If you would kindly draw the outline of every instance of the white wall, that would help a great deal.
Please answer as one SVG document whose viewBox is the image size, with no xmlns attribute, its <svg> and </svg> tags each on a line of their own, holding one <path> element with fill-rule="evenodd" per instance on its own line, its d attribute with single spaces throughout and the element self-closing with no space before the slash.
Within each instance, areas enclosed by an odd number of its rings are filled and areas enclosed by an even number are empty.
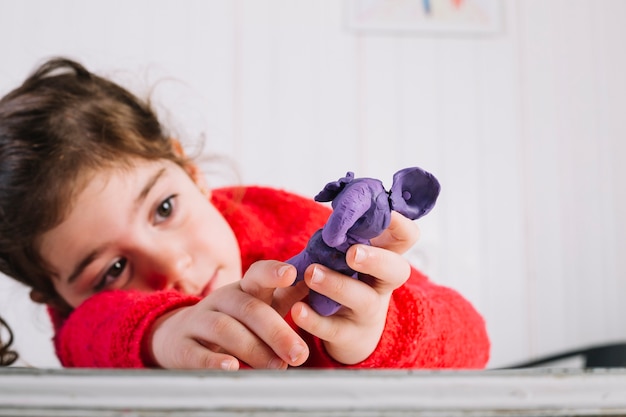
<svg viewBox="0 0 626 417">
<path fill-rule="evenodd" d="M 82 1 L 0 0 L 0 95 L 17 85 L 42 58 L 60 54 L 78 58 L 90 68 L 143 92 L 163 78 L 155 92 L 176 130 L 191 143 L 204 134 L 207 149 L 234 157 L 243 182 L 274 185 L 312 196 L 326 183 L 353 169 L 359 176 L 376 176 L 388 182 L 396 169 L 417 164 L 433 172 L 444 186 L 436 210 L 420 221 L 423 237 L 409 257 L 437 282 L 457 288 L 485 315 L 493 343 L 491 366 L 499 366 L 556 350 L 626 338 L 626 302 L 625 220 L 626 196 L 622 179 L 626 177 L 626 94 L 625 1 L 617 0 L 502 0 L 504 28 L 494 35 L 444 35 L 353 32 L 345 26 L 344 3 L 338 0 Z M 36 366 L 55 366 L 44 312 L 28 303 L 25 290 L 0 280 L 0 312 L 16 329 L 16 344 L 27 362 Z M 218 185 L 234 178 L 212 178 Z"/>
</svg>

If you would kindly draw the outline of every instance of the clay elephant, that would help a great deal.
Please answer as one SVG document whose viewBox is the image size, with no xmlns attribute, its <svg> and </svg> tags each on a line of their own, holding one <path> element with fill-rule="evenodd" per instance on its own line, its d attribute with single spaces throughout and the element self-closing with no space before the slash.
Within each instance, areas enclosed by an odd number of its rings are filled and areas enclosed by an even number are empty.
<svg viewBox="0 0 626 417">
<path fill-rule="evenodd" d="M 330 202 L 333 210 L 326 224 L 312 235 L 304 251 L 286 261 L 296 267 L 298 274 L 296 282 L 303 280 L 305 270 L 311 263 L 318 263 L 349 276 L 358 278 L 358 274 L 347 265 L 345 258 L 346 251 L 353 243 L 369 244 L 371 239 L 381 234 L 389 225 L 392 211 L 396 211 L 409 218 L 415 220 L 427 214 L 434 206 L 440 191 L 440 185 L 437 179 L 431 174 L 418 167 L 404 168 L 395 173 L 390 191 L 386 191 L 381 181 L 373 178 L 355 178 L 353 173 L 349 172 L 337 181 L 329 183 L 314 199 L 320 202 Z M 342 305 L 312 290 L 309 295 L 309 303 L 315 311 L 324 316 L 333 315 Z"/>
</svg>

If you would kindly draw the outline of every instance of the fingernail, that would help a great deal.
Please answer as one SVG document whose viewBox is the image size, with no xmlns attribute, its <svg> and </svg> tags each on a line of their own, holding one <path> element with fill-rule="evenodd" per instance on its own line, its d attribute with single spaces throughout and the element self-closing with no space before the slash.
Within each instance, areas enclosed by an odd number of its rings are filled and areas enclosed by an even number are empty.
<svg viewBox="0 0 626 417">
<path fill-rule="evenodd" d="M 362 262 L 366 259 L 367 255 L 366 251 L 361 247 L 359 245 L 355 250 L 355 260 L 357 263 L 361 263 Z"/>
<path fill-rule="evenodd" d="M 303 346 L 299 344 L 295 344 L 291 349 L 289 352 L 289 356 L 292 362 L 295 364 L 305 351 L 305 349 Z"/>
<path fill-rule="evenodd" d="M 304 319 L 308 317 L 308 312 L 306 308 L 302 307 L 301 306 L 299 314 L 298 315 L 299 318 Z"/>
<path fill-rule="evenodd" d="M 280 369 L 284 367 L 285 365 L 283 361 L 281 359 L 277 358 L 274 358 L 270 360 L 268 364 L 268 369 Z"/>
<path fill-rule="evenodd" d="M 285 276 L 283 275 L 292 267 L 289 265 L 284 265 L 279 268 L 278 273 L 279 277 Z"/>
<path fill-rule="evenodd" d="M 324 274 L 322 270 L 319 267 L 315 266 L 313 270 L 311 281 L 316 284 L 319 284 L 324 278 Z"/>
<path fill-rule="evenodd" d="M 235 370 L 236 368 L 235 362 L 231 360 L 227 359 L 225 360 L 223 360 L 220 365 L 222 370 L 227 370 L 227 371 L 231 370 Z"/>
</svg>

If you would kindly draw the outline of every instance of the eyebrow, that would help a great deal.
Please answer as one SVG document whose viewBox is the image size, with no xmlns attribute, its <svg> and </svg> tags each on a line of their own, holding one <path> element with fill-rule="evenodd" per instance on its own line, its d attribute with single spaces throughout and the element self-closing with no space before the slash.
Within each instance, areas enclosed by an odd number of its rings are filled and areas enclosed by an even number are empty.
<svg viewBox="0 0 626 417">
<path fill-rule="evenodd" d="M 74 283 L 83 272 L 88 265 L 102 252 L 102 248 L 97 248 L 93 250 L 82 259 L 74 269 L 67 279 L 67 283 L 70 284 Z M 158 181 L 161 176 L 166 172 L 166 168 L 162 168 L 150 177 L 136 198 L 134 203 L 135 207 L 139 206 L 146 198 L 150 191 Z"/>
<path fill-rule="evenodd" d="M 166 172 L 166 168 L 162 168 L 157 172 L 152 176 L 151 176 L 135 200 L 135 206 L 138 206 L 146 198 L 150 191 L 154 186 L 162 175 Z"/>
</svg>

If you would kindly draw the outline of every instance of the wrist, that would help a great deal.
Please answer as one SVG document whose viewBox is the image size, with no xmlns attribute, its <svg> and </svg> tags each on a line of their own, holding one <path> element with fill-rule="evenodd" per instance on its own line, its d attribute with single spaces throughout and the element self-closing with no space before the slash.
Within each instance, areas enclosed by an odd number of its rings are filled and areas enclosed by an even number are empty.
<svg viewBox="0 0 626 417">
<path fill-rule="evenodd" d="M 142 341 L 141 352 L 142 361 L 146 367 L 155 368 L 161 368 L 163 367 L 158 360 L 160 348 L 164 346 L 164 342 L 169 339 L 165 336 L 167 333 L 167 321 L 171 319 L 171 317 L 185 307 L 181 307 L 170 311 L 169 311 L 156 318 L 146 333 Z"/>
</svg>

